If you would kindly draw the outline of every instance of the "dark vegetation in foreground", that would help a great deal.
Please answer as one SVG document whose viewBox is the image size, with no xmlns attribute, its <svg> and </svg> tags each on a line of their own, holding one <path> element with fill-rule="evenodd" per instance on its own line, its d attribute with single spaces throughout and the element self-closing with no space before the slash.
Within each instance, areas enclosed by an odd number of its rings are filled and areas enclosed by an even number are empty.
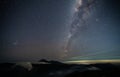
<svg viewBox="0 0 120 77">
<path fill-rule="evenodd" d="M 43 59 L 43 60 L 38 61 L 40 62 L 44 62 L 44 64 L 41 63 L 39 64 L 32 63 L 27 65 L 29 66 L 31 65 L 33 67 L 26 68 L 27 66 L 25 67 L 23 63 L 23 65 L 18 64 L 14 63 L 1 63 L 0 66 L 0 77 L 120 77 L 120 64 L 115 64 L 105 63 L 89 64 L 85 65 L 87 64 L 65 64 L 60 62 L 54 61 L 48 61 Z M 26 65 L 28 64 L 25 64 Z"/>
</svg>

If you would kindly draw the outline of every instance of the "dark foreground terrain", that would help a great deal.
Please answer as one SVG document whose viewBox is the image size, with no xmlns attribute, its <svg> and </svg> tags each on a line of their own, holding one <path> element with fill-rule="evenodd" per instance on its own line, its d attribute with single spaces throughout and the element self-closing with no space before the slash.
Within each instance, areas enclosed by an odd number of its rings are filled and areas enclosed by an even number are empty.
<svg viewBox="0 0 120 77">
<path fill-rule="evenodd" d="M 24 63 L 20 64 L 14 63 L 1 63 L 0 66 L 0 77 L 120 77 L 120 64 L 116 64 L 104 63 L 88 64 L 66 64 L 55 61 L 50 61 L 42 60 L 46 63 L 42 64 L 42 63 L 37 64 L 39 63 Z"/>
</svg>

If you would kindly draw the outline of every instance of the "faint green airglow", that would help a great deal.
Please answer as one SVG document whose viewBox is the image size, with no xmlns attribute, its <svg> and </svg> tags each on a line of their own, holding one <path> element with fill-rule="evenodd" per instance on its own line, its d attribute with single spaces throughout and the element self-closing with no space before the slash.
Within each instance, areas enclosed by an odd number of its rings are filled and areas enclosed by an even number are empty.
<svg viewBox="0 0 120 77">
<path fill-rule="evenodd" d="M 66 61 L 65 63 L 78 64 L 85 64 L 98 63 L 120 63 L 120 59 L 115 59 L 117 60 L 80 60 L 70 61 Z"/>
</svg>

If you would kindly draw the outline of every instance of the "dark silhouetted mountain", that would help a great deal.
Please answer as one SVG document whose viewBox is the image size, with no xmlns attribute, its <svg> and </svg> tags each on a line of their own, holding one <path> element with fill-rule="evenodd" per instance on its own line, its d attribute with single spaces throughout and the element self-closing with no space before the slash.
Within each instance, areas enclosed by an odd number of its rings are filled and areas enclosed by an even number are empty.
<svg viewBox="0 0 120 77">
<path fill-rule="evenodd" d="M 39 62 L 43 62 L 53 64 L 64 64 L 64 63 L 57 61 L 51 60 L 49 61 L 45 59 L 41 59 L 40 61 L 39 59 Z"/>
<path fill-rule="evenodd" d="M 90 64 L 84 65 L 86 64 L 65 64 L 60 62 L 54 61 L 48 61 L 44 59 L 40 60 L 40 62 L 45 62 L 45 64 L 37 63 L 31 63 L 32 67 L 31 70 L 26 69 L 25 67 L 16 63 L 1 63 L 0 66 L 0 77 L 10 77 L 8 76 L 13 77 L 120 77 L 120 64 L 116 64 L 104 63 Z"/>
</svg>

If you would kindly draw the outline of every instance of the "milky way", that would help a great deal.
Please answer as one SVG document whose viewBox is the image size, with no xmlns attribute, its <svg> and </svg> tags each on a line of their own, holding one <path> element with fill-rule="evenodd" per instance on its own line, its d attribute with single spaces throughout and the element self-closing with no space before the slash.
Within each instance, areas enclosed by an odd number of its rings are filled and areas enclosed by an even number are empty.
<svg viewBox="0 0 120 77">
<path fill-rule="evenodd" d="M 86 26 L 88 24 L 86 22 L 90 15 L 90 10 L 92 6 L 93 3 L 95 3 L 95 0 L 76 0 L 76 4 L 74 8 L 74 11 L 76 12 L 74 12 L 71 24 L 69 30 L 65 44 L 64 50 L 65 54 L 66 57 L 68 52 L 69 52 L 70 48 L 70 44 L 72 39 L 75 35 L 76 33 L 77 35 L 77 33 L 82 26 Z"/>
</svg>

